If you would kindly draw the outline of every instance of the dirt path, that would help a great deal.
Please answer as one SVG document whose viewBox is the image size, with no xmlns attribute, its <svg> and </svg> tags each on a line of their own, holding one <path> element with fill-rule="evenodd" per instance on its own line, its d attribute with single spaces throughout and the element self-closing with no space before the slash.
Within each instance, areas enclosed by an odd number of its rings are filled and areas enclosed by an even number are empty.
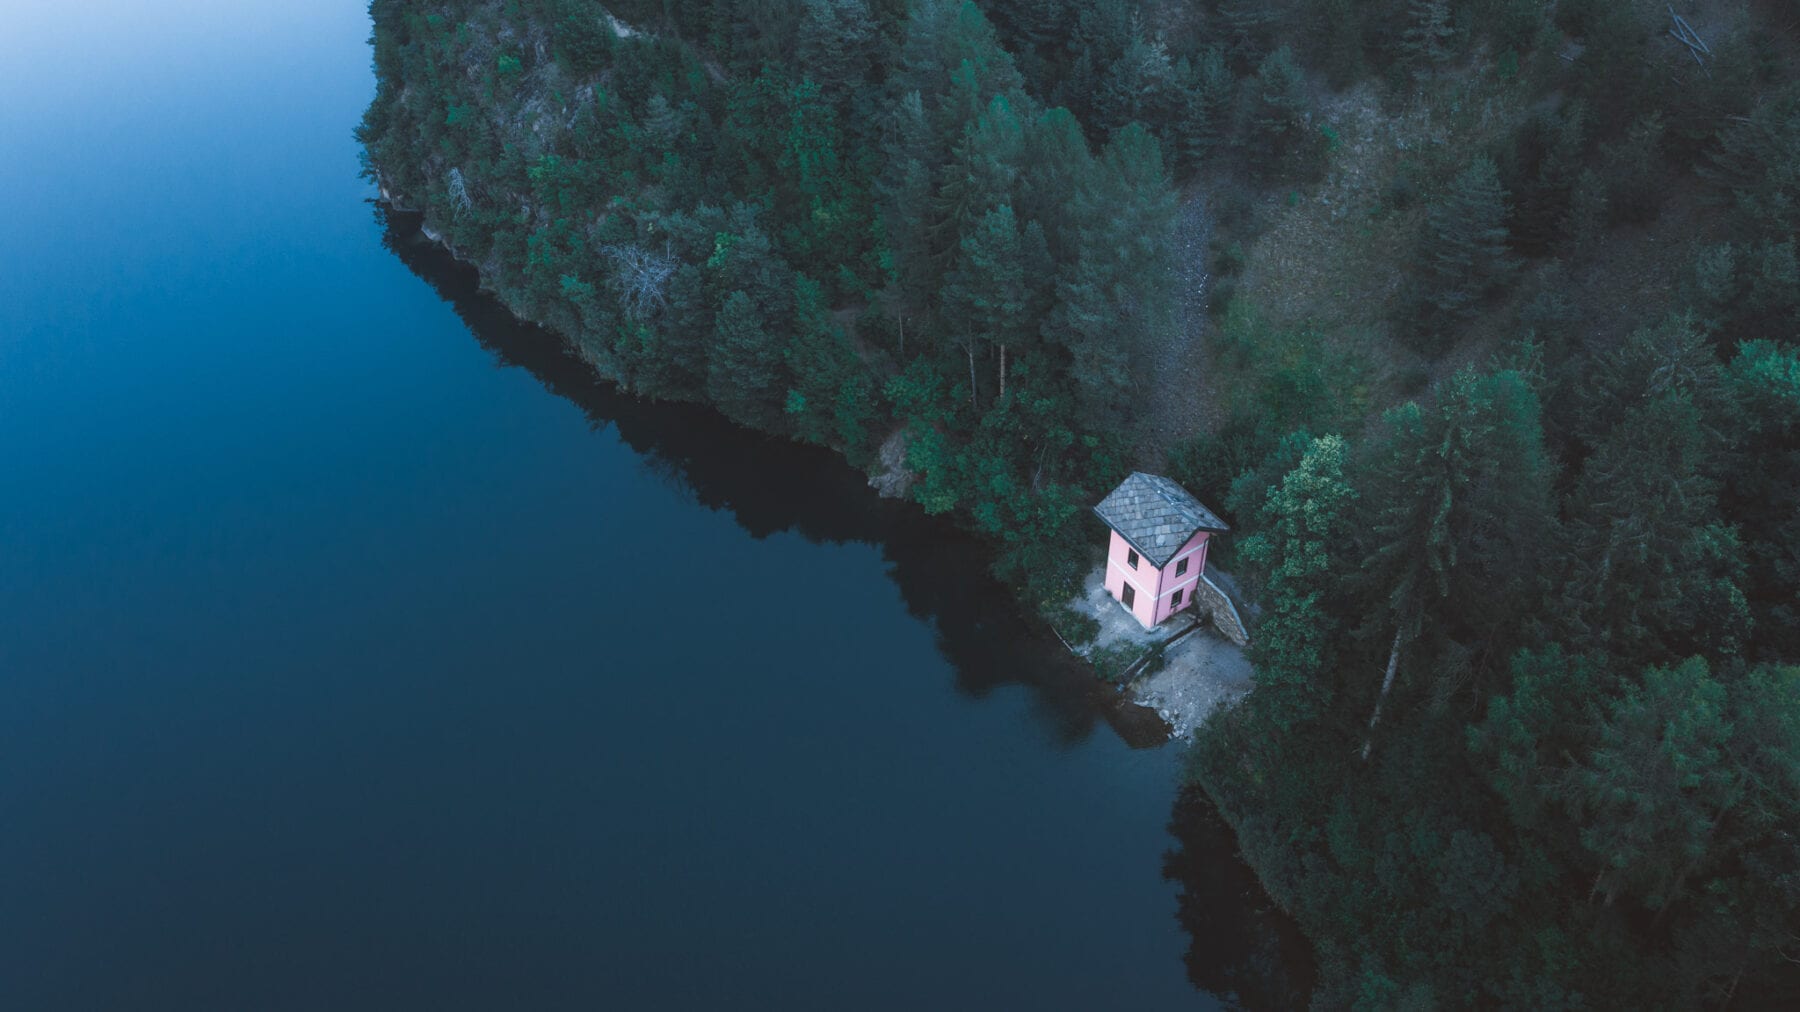
<svg viewBox="0 0 1800 1012">
<path fill-rule="evenodd" d="M 1212 402 L 1205 335 L 1210 322 L 1207 310 L 1208 268 L 1211 222 L 1202 192 L 1194 188 L 1182 198 L 1175 234 L 1176 262 L 1172 283 L 1179 288 L 1171 339 L 1153 351 L 1149 359 L 1148 389 L 1140 422 L 1138 453 L 1140 466 L 1154 471 L 1163 468 L 1166 450 L 1176 442 L 1203 430 L 1209 421 L 1207 408 Z"/>
</svg>

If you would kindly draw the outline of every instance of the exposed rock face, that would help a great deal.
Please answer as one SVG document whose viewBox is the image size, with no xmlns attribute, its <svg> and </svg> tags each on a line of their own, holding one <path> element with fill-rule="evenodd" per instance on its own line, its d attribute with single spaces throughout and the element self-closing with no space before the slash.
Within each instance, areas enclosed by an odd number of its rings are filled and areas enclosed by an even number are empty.
<svg viewBox="0 0 1800 1012">
<path fill-rule="evenodd" d="M 889 435 L 879 449 L 879 461 L 883 471 L 871 478 L 869 483 L 881 496 L 888 498 L 905 499 L 916 477 L 906 466 L 908 442 L 904 428 L 899 428 Z"/>
</svg>

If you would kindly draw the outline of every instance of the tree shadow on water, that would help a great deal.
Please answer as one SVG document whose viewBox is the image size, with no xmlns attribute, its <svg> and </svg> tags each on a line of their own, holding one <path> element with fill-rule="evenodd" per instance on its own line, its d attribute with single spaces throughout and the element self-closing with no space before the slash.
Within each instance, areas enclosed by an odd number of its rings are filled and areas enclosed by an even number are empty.
<svg viewBox="0 0 1800 1012">
<path fill-rule="evenodd" d="M 1004 587 L 989 575 L 989 551 L 943 518 L 928 517 L 915 505 L 879 498 L 862 475 L 831 450 L 796 443 L 743 428 L 703 405 L 641 399 L 603 378 L 556 334 L 520 319 L 480 286 L 476 271 L 421 234 L 419 215 L 373 204 L 385 247 L 451 305 L 473 336 L 503 366 L 525 369 L 553 394 L 579 407 L 596 429 L 611 428 L 651 471 L 707 508 L 725 511 L 754 538 L 790 531 L 818 543 L 865 543 L 879 547 L 910 614 L 932 623 L 939 648 L 954 667 L 958 692 L 977 699 L 1006 684 L 1032 688 L 1036 713 L 1054 739 L 1068 746 L 1081 742 L 1103 721 L 1131 747 L 1157 747 L 1166 740 L 1167 726 L 1152 712 L 1124 701 L 1051 639 L 1024 622 Z"/>
<path fill-rule="evenodd" d="M 932 624 L 941 653 L 953 664 L 958 692 L 977 699 L 1005 685 L 1030 687 L 1036 716 L 1054 740 L 1067 746 L 1079 744 L 1103 722 L 1132 748 L 1157 748 L 1167 741 L 1167 726 L 1153 712 L 1126 702 L 1055 642 L 1023 621 L 1005 588 L 990 576 L 988 550 L 944 519 L 927 516 L 915 505 L 879 498 L 860 473 L 833 452 L 746 430 L 700 404 L 649 401 L 623 391 L 570 351 L 563 338 L 517 317 L 479 286 L 476 271 L 419 233 L 419 216 L 375 205 L 384 245 L 443 298 L 501 366 L 525 369 L 550 392 L 578 406 L 597 430 L 613 429 L 651 471 L 701 505 L 726 512 L 753 538 L 789 531 L 819 543 L 864 543 L 878 546 L 909 613 Z M 1290 920 L 1275 909 L 1237 853 L 1234 837 L 1203 795 L 1188 789 L 1176 799 L 1169 828 L 1178 845 L 1165 856 L 1163 875 L 1178 886 L 1179 917 L 1191 940 L 1185 962 L 1191 982 L 1235 1008 L 1268 1009 L 1304 1007 L 1311 988 L 1311 959 L 1306 943 Z"/>
<path fill-rule="evenodd" d="M 1163 875 L 1179 886 L 1177 917 L 1191 940 L 1184 960 L 1190 982 L 1232 1007 L 1252 1010 L 1305 1008 L 1315 982 L 1310 946 L 1295 923 L 1274 905 L 1239 854 L 1233 832 L 1201 790 L 1190 786 L 1178 794 L 1168 827 L 1178 846 L 1165 854 Z"/>
</svg>

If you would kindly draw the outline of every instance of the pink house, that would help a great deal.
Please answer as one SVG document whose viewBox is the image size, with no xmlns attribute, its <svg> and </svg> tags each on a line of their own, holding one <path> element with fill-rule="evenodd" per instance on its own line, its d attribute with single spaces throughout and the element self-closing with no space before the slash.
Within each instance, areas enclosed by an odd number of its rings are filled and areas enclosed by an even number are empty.
<svg viewBox="0 0 1800 1012">
<path fill-rule="evenodd" d="M 1168 478 L 1134 471 L 1093 510 L 1112 529 L 1104 580 L 1106 588 L 1147 630 L 1193 604 L 1196 586 L 1205 567 L 1209 541 L 1214 534 L 1229 532 L 1228 526 L 1184 489 Z"/>
</svg>

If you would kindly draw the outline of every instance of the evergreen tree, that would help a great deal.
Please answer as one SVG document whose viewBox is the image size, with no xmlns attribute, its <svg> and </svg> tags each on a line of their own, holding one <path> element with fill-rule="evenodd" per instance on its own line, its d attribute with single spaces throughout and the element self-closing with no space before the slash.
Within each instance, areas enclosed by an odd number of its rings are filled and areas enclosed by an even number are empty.
<svg viewBox="0 0 1800 1012">
<path fill-rule="evenodd" d="M 1568 210 L 1558 222 L 1561 239 L 1573 252 L 1582 253 L 1590 251 L 1602 234 L 1608 214 L 1606 185 L 1599 172 L 1585 168 L 1580 171 L 1570 192 Z"/>
<path fill-rule="evenodd" d="M 795 276 L 795 329 L 793 338 L 782 350 L 782 359 L 790 382 L 783 409 L 797 436 L 809 442 L 841 445 L 854 456 L 862 450 L 868 436 L 869 406 L 864 388 L 865 378 L 844 331 L 833 320 L 822 286 L 801 273 Z"/>
<path fill-rule="evenodd" d="M 862 84 L 870 67 L 876 35 L 876 26 L 866 0 L 803 0 L 798 30 L 798 74 L 819 84 L 827 99 L 841 103 L 848 99 L 850 91 Z"/>
<path fill-rule="evenodd" d="M 1024 275 L 1024 257 L 1020 233 L 1010 204 L 1003 204 L 985 214 L 963 240 L 956 267 L 947 278 L 943 295 L 946 323 L 958 334 L 968 359 L 971 403 L 979 412 L 981 387 L 976 374 L 976 361 L 996 352 L 998 361 L 995 397 L 1004 397 L 1008 345 L 1016 350 L 1026 322 L 1026 301 L 1028 293 Z"/>
<path fill-rule="evenodd" d="M 1509 693 L 1491 698 L 1482 721 L 1467 730 L 1469 749 L 1480 758 L 1486 781 L 1502 801 L 1514 827 L 1527 831 L 1560 831 L 1558 810 L 1566 798 L 1566 782 L 1572 756 L 1588 748 L 1595 715 L 1593 707 L 1603 685 L 1611 684 L 1602 665 L 1590 657 L 1570 654 L 1554 643 L 1542 648 L 1517 652 L 1510 664 Z"/>
<path fill-rule="evenodd" d="M 1180 95 L 1184 102 L 1177 128 L 1186 161 L 1190 167 L 1202 164 L 1207 156 L 1227 140 L 1231 133 L 1231 114 L 1238 82 L 1227 66 L 1223 51 L 1216 47 L 1208 47 L 1200 52 L 1191 67 L 1177 76 L 1184 82 Z"/>
<path fill-rule="evenodd" d="M 1711 455 L 1710 474 L 1719 485 L 1721 513 L 1740 523 L 1747 565 L 1745 592 L 1754 613 L 1754 628 L 1766 657 L 1800 658 L 1800 350 L 1765 340 L 1741 344 L 1723 378 L 1722 426 L 1730 435 L 1727 452 Z"/>
<path fill-rule="evenodd" d="M 782 388 L 780 351 L 764 327 L 762 315 L 749 295 L 742 291 L 734 291 L 726 299 L 716 316 L 707 379 L 707 397 L 735 420 L 765 428 L 773 427 L 778 421 L 777 398 Z"/>
<path fill-rule="evenodd" d="M 1537 111 L 1527 122 L 1514 146 L 1512 165 L 1501 164 L 1503 183 L 1514 196 L 1509 233 L 1523 247 L 1541 249 L 1551 246 L 1564 234 L 1564 220 L 1570 215 L 1572 199 L 1582 168 L 1586 139 L 1585 107 L 1577 101 Z"/>
<path fill-rule="evenodd" d="M 1080 124 L 1068 110 L 1054 107 L 1039 115 L 1025 135 L 1015 206 L 1021 219 L 1042 225 L 1050 256 L 1058 264 L 1071 262 L 1077 255 L 1079 223 L 1069 214 L 1096 169 Z"/>
<path fill-rule="evenodd" d="M 1715 485 L 1701 472 L 1708 442 L 1698 413 L 1686 392 L 1671 392 L 1627 410 L 1583 467 L 1571 504 L 1569 572 L 1561 617 L 1570 622 L 1577 641 L 1633 662 L 1657 661 L 1699 652 L 1736 652 L 1748 631 L 1748 611 L 1743 593 L 1741 548 L 1735 531 L 1718 516 Z"/>
<path fill-rule="evenodd" d="M 1691 315 L 1671 315 L 1655 326 L 1637 329 L 1615 350 L 1596 357 L 1579 391 L 1578 433 L 1590 447 L 1600 445 L 1632 412 L 1662 397 L 1679 396 L 1696 406 L 1704 448 L 1718 445 L 1707 418 L 1721 412 L 1721 370 L 1713 349 Z"/>
<path fill-rule="evenodd" d="M 1520 374 L 1504 371 L 1482 376 L 1465 369 L 1439 388 L 1429 409 L 1411 403 L 1387 415 L 1388 436 L 1376 449 L 1370 479 L 1369 556 L 1362 578 L 1371 597 L 1384 601 L 1369 631 L 1392 632 L 1385 671 L 1370 725 L 1373 730 L 1407 649 L 1415 644 L 1458 640 L 1479 653 L 1475 660 L 1492 665 L 1494 648 L 1509 641 L 1542 595 L 1534 564 L 1536 549 L 1552 540 L 1556 524 L 1550 502 L 1551 468 L 1544 452 L 1537 397 Z"/>
<path fill-rule="evenodd" d="M 1412 65 L 1416 76 L 1427 77 L 1434 75 L 1452 57 L 1451 42 L 1454 34 L 1449 8 L 1445 0 L 1410 0 L 1407 7 L 1406 26 L 1402 36 L 1401 50 Z"/>
<path fill-rule="evenodd" d="M 1259 64 L 1254 80 L 1249 83 L 1253 98 L 1244 144 L 1263 169 L 1286 174 L 1299 174 L 1311 169 L 1319 154 L 1319 145 L 1307 123 L 1310 111 L 1303 75 L 1286 46 L 1274 51 Z"/>
<path fill-rule="evenodd" d="M 1622 696 L 1610 702 L 1595 735 L 1596 746 L 1572 777 L 1575 807 L 1584 823 L 1580 839 L 1601 865 L 1593 887 L 1609 904 L 1627 893 L 1652 910 L 1663 909 L 1682 895 L 1685 884 L 1706 857 L 1711 834 L 1722 813 L 1735 805 L 1742 786 L 1727 761 L 1726 751 L 1731 734 L 1725 688 L 1711 677 L 1706 662 L 1694 657 L 1673 667 L 1648 669 L 1642 685 L 1627 685 Z"/>
<path fill-rule="evenodd" d="M 1071 214 L 1079 222 L 1076 255 L 1058 277 L 1058 304 L 1045 326 L 1045 338 L 1068 350 L 1084 421 L 1094 428 L 1120 428 L 1129 392 L 1135 383 L 1141 348 L 1166 340 L 1173 322 L 1170 278 L 1176 201 L 1157 140 L 1135 124 L 1118 131 L 1078 195 Z"/>
<path fill-rule="evenodd" d="M 887 286 L 882 298 L 897 326 L 898 352 L 905 354 L 908 323 L 936 306 L 935 293 L 938 276 L 934 251 L 934 201 L 940 152 L 936 152 L 920 94 L 915 90 L 904 95 L 896 108 L 886 160 L 886 171 L 879 187 L 882 230 L 885 237 Z"/>
<path fill-rule="evenodd" d="M 1269 53 L 1269 41 L 1281 11 L 1278 5 L 1270 0 L 1219 0 L 1218 13 L 1228 44 L 1228 53 L 1237 65 L 1244 68 L 1255 66 Z"/>
<path fill-rule="evenodd" d="M 1100 129 L 1110 132 L 1131 122 L 1143 122 L 1154 130 L 1165 129 L 1169 123 L 1176 96 L 1175 66 L 1162 39 L 1146 37 L 1141 22 L 1134 16 L 1132 40 L 1102 78 L 1095 103 Z"/>
<path fill-rule="evenodd" d="M 1739 228 L 1752 237 L 1786 238 L 1800 231 L 1800 85 L 1790 84 L 1761 100 L 1749 114 L 1728 124 L 1720 131 L 1717 147 L 1709 151 L 1700 168 L 1701 174 L 1731 195 Z"/>
<path fill-rule="evenodd" d="M 667 150 L 672 149 L 681 137 L 683 129 L 683 116 L 661 91 L 652 94 L 647 103 L 643 118 L 643 128 L 645 135 L 658 149 Z"/>
<path fill-rule="evenodd" d="M 1608 146 L 1603 153 L 1604 176 L 1607 182 L 1607 208 L 1615 221 L 1641 223 L 1654 217 L 1661 203 L 1663 188 L 1658 169 L 1661 163 L 1659 150 L 1663 142 L 1664 126 L 1660 115 L 1653 111 L 1635 119 L 1620 143 Z"/>
<path fill-rule="evenodd" d="M 1509 279 L 1516 266 L 1507 249 L 1507 195 L 1500 184 L 1494 162 L 1479 156 L 1454 180 L 1440 201 L 1430 210 L 1420 254 L 1420 271 L 1425 285 L 1424 300 L 1437 311 L 1451 317 L 1464 318 L 1474 315 L 1487 295 Z"/>
<path fill-rule="evenodd" d="M 947 270 L 953 261 L 959 241 L 992 207 L 1011 202 L 1020 169 L 1025 137 L 1025 124 L 1013 102 L 1004 96 L 995 96 L 984 113 L 968 124 L 955 147 L 937 200 L 939 211 L 940 264 Z"/>
<path fill-rule="evenodd" d="M 1329 708 L 1329 678 L 1338 639 L 1338 618 L 1331 613 L 1330 600 L 1339 585 L 1338 569 L 1348 561 L 1340 555 L 1353 526 L 1356 494 L 1346 478 L 1347 443 L 1339 436 L 1328 436 L 1310 441 L 1295 467 L 1268 489 L 1259 510 L 1264 523 L 1238 547 L 1244 563 L 1267 573 L 1265 595 L 1269 616 L 1259 625 L 1253 650 L 1257 673 L 1257 716 L 1272 734 L 1286 733 L 1322 716 Z"/>
</svg>

